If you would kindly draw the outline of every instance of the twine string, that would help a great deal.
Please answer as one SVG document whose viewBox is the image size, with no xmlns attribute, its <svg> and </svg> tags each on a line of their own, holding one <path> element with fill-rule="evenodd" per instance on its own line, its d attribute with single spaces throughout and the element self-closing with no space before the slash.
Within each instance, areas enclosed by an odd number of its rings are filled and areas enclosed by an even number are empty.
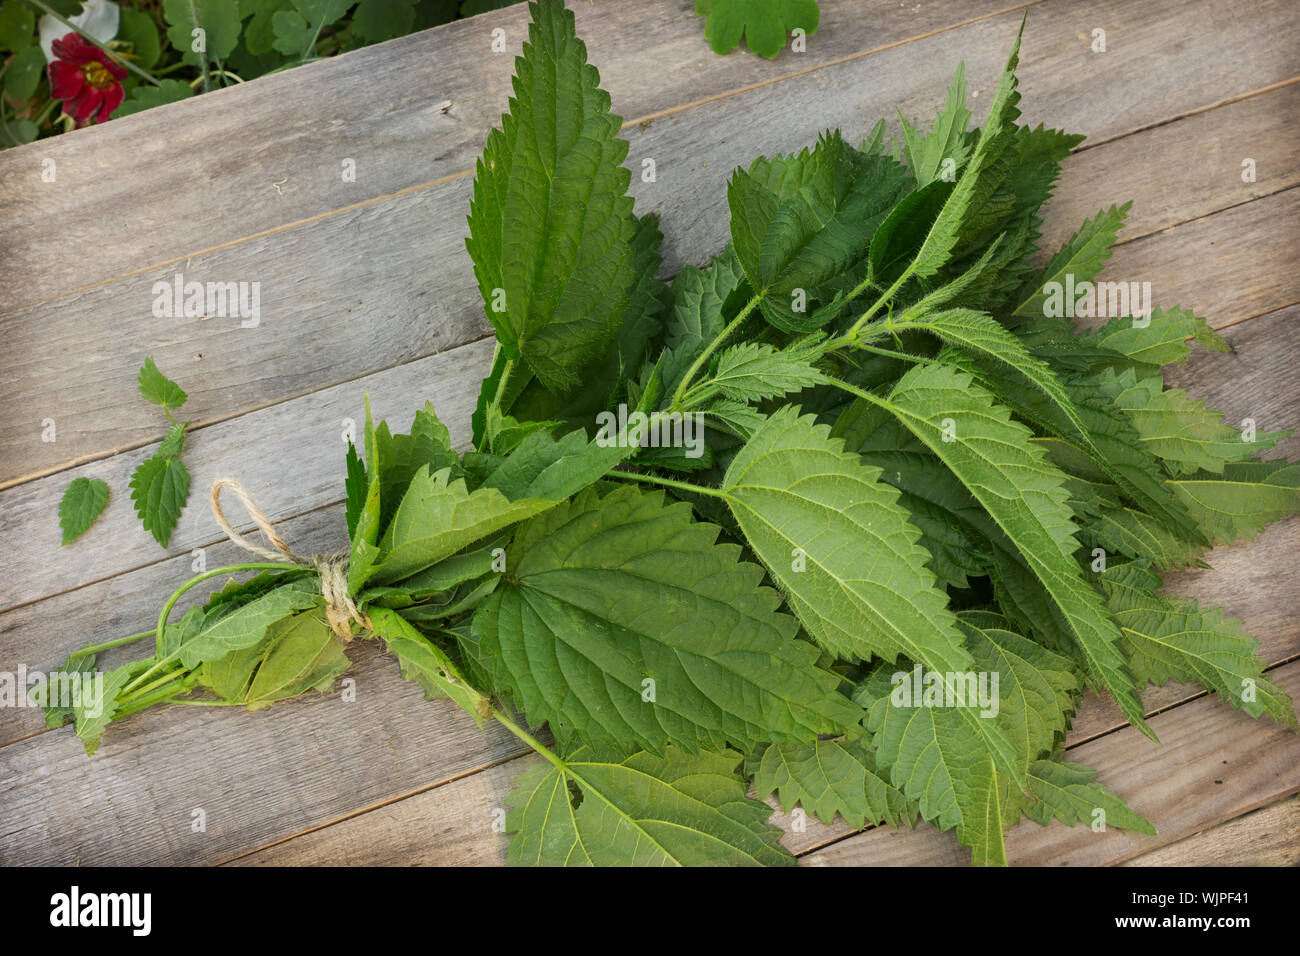
<svg viewBox="0 0 1300 956">
<path fill-rule="evenodd" d="M 319 576 L 322 596 L 325 600 L 327 620 L 334 634 L 344 640 L 351 640 L 353 621 L 370 630 L 371 623 L 367 615 L 356 607 L 348 590 L 347 577 L 349 552 L 304 557 L 294 552 L 277 533 L 250 493 L 236 479 L 222 478 L 214 482 L 210 495 L 211 510 L 215 520 L 231 541 L 248 551 L 271 561 L 281 561 L 293 565 L 313 568 Z M 223 490 L 229 490 L 241 503 L 263 537 L 272 547 L 266 547 L 235 530 L 226 517 L 219 499 Z"/>
</svg>

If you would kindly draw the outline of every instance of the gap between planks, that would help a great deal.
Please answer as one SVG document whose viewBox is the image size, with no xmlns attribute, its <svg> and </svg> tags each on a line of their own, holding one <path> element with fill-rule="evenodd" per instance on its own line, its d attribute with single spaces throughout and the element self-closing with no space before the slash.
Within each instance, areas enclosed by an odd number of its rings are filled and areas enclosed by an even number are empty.
<svg viewBox="0 0 1300 956">
<path fill-rule="evenodd" d="M 447 176 L 259 232 L 121 275 L 32 304 L 37 305 L 159 268 L 309 224 L 405 195 L 434 187 L 473 174 L 472 169 Z M 400 362 L 372 369 L 307 390 L 279 396 L 268 401 L 244 407 L 228 414 L 201 418 L 192 423 L 191 432 L 298 399 L 323 389 L 362 380 L 370 376 L 406 366 L 440 352 L 436 350 Z M 1138 134 L 1255 98 L 1290 86 L 1300 81 L 1300 76 L 1264 87 L 1193 110 L 1187 111 L 1094 143 L 1085 143 L 1071 151 L 1073 155 Z M 54 466 L 0 481 L 1 491 L 90 463 L 104 460 L 154 444 L 155 438 L 67 459 Z M 1111 248 L 1117 248 L 1209 218 L 1220 213 L 1279 195 L 1298 187 L 1289 185 L 1138 233 L 1120 238 Z M 802 75 L 868 54 L 863 53 L 782 77 L 786 79 Z M 948 30 L 937 30 L 867 52 L 877 52 Z M 491 338 L 489 333 L 453 346 L 449 351 L 474 345 Z M 1255 316 L 1249 315 L 1213 327 L 1219 330 L 1247 321 Z M 992 18 L 1008 11 L 1000 11 L 963 22 L 947 29 Z M 726 93 L 712 99 L 727 97 L 751 90 L 753 86 Z M 683 108 L 656 113 L 667 116 Z M 770 85 L 781 80 L 771 80 L 754 86 Z M 1268 314 L 1285 304 L 1256 314 Z M 640 121 L 630 121 L 624 125 L 625 129 Z M 690 105 L 701 105 L 712 100 L 702 100 Z"/>
<path fill-rule="evenodd" d="M 1042 4 L 1048 0 L 1029 0 L 1020 3 L 906 37 L 902 39 L 832 59 L 816 65 L 738 87 L 707 97 L 701 98 L 624 121 L 620 132 L 696 108 L 851 62 L 994 18 Z M 420 183 L 257 232 L 64 291 L 52 296 L 19 305 L 0 312 L 0 320 L 8 315 L 174 264 L 260 238 L 290 230 L 404 195 L 432 188 L 474 174 L 474 169 L 463 169 L 426 182 Z"/>
</svg>

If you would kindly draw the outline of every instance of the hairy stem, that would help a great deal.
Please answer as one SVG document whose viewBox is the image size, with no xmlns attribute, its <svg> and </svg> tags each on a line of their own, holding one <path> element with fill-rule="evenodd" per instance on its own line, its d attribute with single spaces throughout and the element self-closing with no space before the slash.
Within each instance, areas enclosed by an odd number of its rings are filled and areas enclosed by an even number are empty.
<svg viewBox="0 0 1300 956">
<path fill-rule="evenodd" d="M 612 470 L 606 476 L 656 484 L 691 493 L 696 493 L 718 498 L 725 499 L 724 495 L 715 489 L 704 486 L 694 484 L 642 473 L 617 470 Z"/>
<path fill-rule="evenodd" d="M 683 399 L 692 380 L 715 351 L 743 322 L 758 305 L 762 297 L 760 293 L 751 298 L 738 314 L 701 353 L 687 371 L 674 392 L 671 403 L 673 410 L 681 411 Z"/>
<path fill-rule="evenodd" d="M 495 719 L 509 730 L 524 743 L 541 755 L 554 765 L 562 770 L 566 768 L 565 763 L 553 752 L 496 707 L 491 707 L 490 712 Z"/>
</svg>

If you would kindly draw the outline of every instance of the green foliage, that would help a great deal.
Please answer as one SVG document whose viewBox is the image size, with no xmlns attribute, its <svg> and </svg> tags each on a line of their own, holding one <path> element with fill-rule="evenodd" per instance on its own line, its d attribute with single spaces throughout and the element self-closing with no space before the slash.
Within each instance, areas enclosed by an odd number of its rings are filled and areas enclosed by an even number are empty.
<svg viewBox="0 0 1300 956">
<path fill-rule="evenodd" d="M 705 35 L 713 51 L 719 54 L 729 53 L 737 47 L 743 36 L 748 47 L 765 58 L 772 59 L 778 55 L 790 30 L 799 29 L 810 35 L 817 31 L 820 12 L 816 0 L 695 0 L 695 13 L 705 17 Z"/>
<path fill-rule="evenodd" d="M 185 404 L 188 397 L 181 387 L 161 373 L 150 356 L 138 374 L 138 385 L 141 395 L 151 403 L 161 406 L 171 426 L 167 435 L 153 455 L 137 466 L 130 481 L 131 495 L 136 510 L 145 528 L 161 546 L 166 547 L 189 495 L 190 475 L 180 458 L 188 424 L 175 421 L 172 412 Z"/>
<path fill-rule="evenodd" d="M 602 496 L 590 489 L 522 527 L 506 556 L 507 577 L 478 612 L 474 621 L 485 655 L 496 662 L 496 682 L 515 688 L 515 697 L 532 719 L 549 721 L 554 732 L 606 747 L 659 750 L 669 742 L 693 751 L 728 743 L 747 748 L 765 740 L 798 740 L 851 729 L 861 715 L 836 690 L 838 679 L 816 666 L 817 653 L 810 644 L 795 639 L 796 621 L 777 611 L 778 595 L 760 585 L 760 568 L 740 561 L 737 546 L 715 544 L 718 528 L 692 520 L 687 504 L 664 505 L 661 494 L 621 487 Z"/>
<path fill-rule="evenodd" d="M 788 812 L 798 804 L 830 826 L 837 814 L 857 830 L 868 824 L 897 826 L 910 821 L 915 815 L 906 798 L 876 769 L 873 754 L 859 744 L 833 740 L 819 740 L 809 744 L 769 744 L 752 767 L 755 791 L 761 798 L 777 791 L 782 807 Z"/>
<path fill-rule="evenodd" d="M 598 71 L 587 63 L 585 45 L 574 36 L 573 14 L 558 4 L 537 5 L 513 84 L 514 94 L 500 130 L 493 130 L 477 165 L 467 243 L 485 305 L 506 359 L 520 362 L 551 391 L 569 390 L 579 382 L 578 372 L 613 340 L 636 278 L 632 252 L 636 225 L 627 191 L 630 174 L 621 164 L 629 146 L 616 136 L 622 119 L 611 113 L 609 95 L 598 86 Z"/>
<path fill-rule="evenodd" d="M 59 527 L 63 529 L 63 544 L 69 544 L 77 539 L 93 524 L 108 503 L 108 483 L 96 478 L 73 478 L 63 492 L 63 497 L 59 502 Z"/>
<path fill-rule="evenodd" d="M 522 774 L 508 800 L 507 830 L 513 834 L 508 859 L 514 865 L 553 866 L 717 866 L 794 865 L 794 858 L 776 843 L 781 831 L 765 823 L 770 808 L 746 796 L 744 783 L 735 771 L 741 756 L 733 752 L 689 754 L 669 747 L 662 757 L 642 752 L 620 761 L 599 761 L 583 748 L 561 762 L 542 763 Z"/>
<path fill-rule="evenodd" d="M 1154 831 L 1086 768 L 1066 761 L 1066 736 L 1086 686 L 1112 695 L 1131 724 L 1150 735 L 1140 694 L 1147 684 L 1194 680 L 1247 714 L 1297 727 L 1292 701 L 1269 677 L 1257 643 L 1218 610 L 1161 594 L 1155 568 L 1198 566 L 1211 543 L 1237 541 L 1300 509 L 1300 465 L 1258 459 L 1282 434 L 1242 435 L 1160 376 L 1195 344 L 1225 348 L 1203 319 L 1174 307 L 1079 334 L 1066 318 L 1045 315 L 1047 282 L 1092 280 L 1104 265 L 1128 206 L 1103 211 L 1039 269 L 1039 213 L 1077 136 L 1019 125 L 1014 51 L 981 129 L 970 129 L 962 68 L 931 131 L 905 123 L 901 143 L 885 144 L 882 124 L 857 148 L 832 131 L 803 152 L 750 162 L 728 182 L 732 242 L 703 267 L 688 266 L 662 282 L 658 220 L 633 215 L 618 121 L 559 0 L 538 2 L 508 109 L 476 169 L 468 246 L 499 348 L 472 417 L 474 450 L 461 455 L 428 405 L 400 435 L 366 411 L 363 440 L 345 453 L 348 561 L 255 562 L 199 574 L 170 598 L 150 657 L 108 673 L 102 713 L 45 700 L 51 726 L 71 719 L 91 750 L 109 723 L 165 700 L 259 707 L 333 684 L 348 639 L 381 637 L 406 678 L 482 723 L 493 718 L 540 756 L 508 798 L 509 861 L 537 865 L 791 863 L 757 794 L 849 826 L 930 824 L 954 832 L 977 864 L 1005 864 L 1004 831 L 1022 818 Z M 153 528 L 174 526 L 185 426 L 171 418 L 186 396 L 148 363 L 140 388 L 165 411 L 172 429 L 139 482 Z M 350 6 L 262 0 L 239 9 L 260 45 L 278 17 L 339 25 Z M 170 618 L 181 595 L 210 576 L 259 571 Z M 739 42 L 742 3 L 707 6 L 711 39 Z M 72 655 L 64 669 L 88 674 L 101 646 Z M 68 508 L 81 524 L 95 502 L 80 485 Z M 507 714 L 517 713 L 558 742 L 551 748 Z M 389 30 L 363 0 L 353 18 Z M 769 49 L 761 26 L 750 46 Z"/>
</svg>

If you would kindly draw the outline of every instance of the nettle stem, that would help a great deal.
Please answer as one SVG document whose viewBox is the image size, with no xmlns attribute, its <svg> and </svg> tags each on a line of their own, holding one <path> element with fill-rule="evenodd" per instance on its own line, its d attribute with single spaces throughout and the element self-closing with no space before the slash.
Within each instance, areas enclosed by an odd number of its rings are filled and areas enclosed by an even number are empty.
<svg viewBox="0 0 1300 956">
<path fill-rule="evenodd" d="M 249 562 L 220 568 L 198 574 L 181 585 L 169 598 L 160 612 L 158 623 L 154 631 L 156 652 L 161 652 L 166 622 L 172 609 L 180 598 L 189 590 L 206 580 L 226 574 L 252 570 L 276 570 L 291 571 L 308 569 L 281 562 Z M 150 668 L 127 684 L 123 689 L 123 693 L 127 693 L 137 688 L 165 665 L 179 658 L 179 649 L 160 659 Z"/>
<path fill-rule="evenodd" d="M 566 765 L 562 759 L 517 723 L 509 718 L 499 708 L 493 707 L 489 710 L 493 717 L 519 739 L 554 765 L 562 770 L 566 769 Z"/>
<path fill-rule="evenodd" d="M 673 393 L 671 408 L 676 411 L 683 410 L 682 401 L 692 380 L 720 345 L 737 329 L 759 304 L 762 298 L 762 293 L 753 296 L 739 313 L 700 354 L 689 368 Z"/>
<path fill-rule="evenodd" d="M 673 488 L 684 492 L 701 494 L 726 500 L 724 495 L 715 489 L 695 484 L 643 473 L 617 470 L 612 470 L 606 476 L 655 484 Z"/>
</svg>

